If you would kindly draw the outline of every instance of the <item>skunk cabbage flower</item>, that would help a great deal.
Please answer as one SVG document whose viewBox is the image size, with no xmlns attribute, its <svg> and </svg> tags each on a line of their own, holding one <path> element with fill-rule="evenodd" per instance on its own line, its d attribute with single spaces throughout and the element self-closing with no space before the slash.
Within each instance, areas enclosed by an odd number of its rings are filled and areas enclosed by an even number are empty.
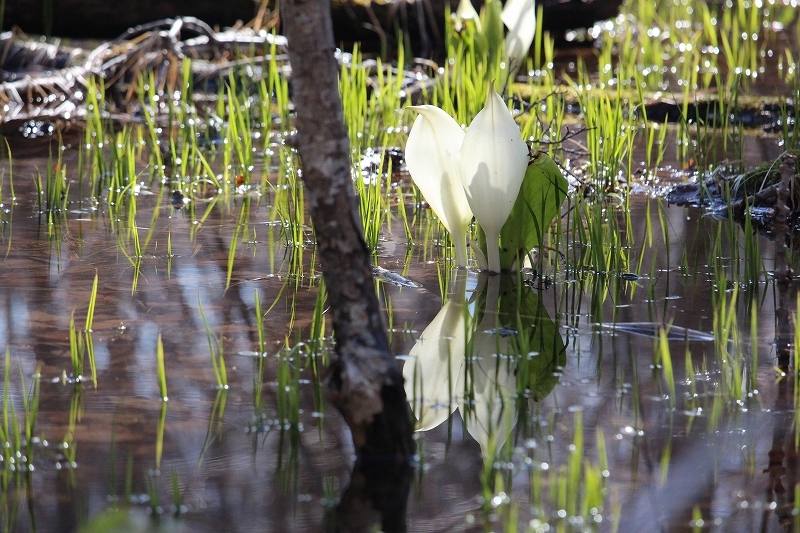
<svg viewBox="0 0 800 533">
<path fill-rule="evenodd" d="M 517 420 L 517 408 L 516 403 L 517 387 L 516 367 L 509 355 L 511 351 L 511 340 L 491 330 L 481 331 L 480 326 L 475 333 L 473 353 L 467 373 L 467 385 L 461 385 L 475 394 L 468 403 L 462 396 L 459 409 L 465 419 L 468 432 L 479 443 L 484 457 L 493 457 L 497 451 L 501 449 Z"/>
<path fill-rule="evenodd" d="M 516 367 L 512 353 L 511 337 L 501 334 L 497 311 L 500 289 L 500 277 L 492 276 L 486 279 L 487 283 L 484 315 L 481 323 L 474 328 L 473 349 L 469 367 L 466 371 L 464 390 L 473 391 L 473 398 L 460 398 L 459 409 L 466 422 L 467 430 L 480 445 L 484 458 L 493 457 L 497 451 L 501 449 L 517 420 L 517 409 L 516 404 L 517 384 Z"/>
<path fill-rule="evenodd" d="M 499 234 L 510 214 L 518 195 L 528 164 L 528 147 L 521 137 L 519 128 L 511 116 L 503 101 L 492 87 L 488 93 L 484 107 L 478 114 L 468 128 L 457 156 L 461 178 L 469 205 L 486 236 L 488 269 L 493 272 L 500 272 L 499 243 Z"/>
<path fill-rule="evenodd" d="M 426 200 L 451 235 L 455 247 L 458 266 L 467 267 L 466 235 L 472 214 L 466 198 L 455 158 L 462 144 L 465 134 L 456 121 L 439 107 L 427 105 L 409 107 L 420 114 L 415 121 L 407 139 L 405 158 L 410 175 Z"/>
<path fill-rule="evenodd" d="M 460 30 L 463 23 L 470 20 L 474 21 L 477 31 L 482 33 L 481 21 L 477 12 L 474 8 L 470 0 L 460 0 L 458 7 L 455 13 L 457 24 L 456 31 Z"/>
<path fill-rule="evenodd" d="M 509 30 L 506 36 L 505 45 L 506 56 L 510 64 L 520 66 L 527 56 L 535 34 L 536 24 L 536 9 L 534 0 L 508 0 L 501 14 L 501 19 Z"/>
<path fill-rule="evenodd" d="M 463 394 L 464 371 L 466 340 L 466 306 L 462 298 L 460 302 L 454 299 L 448 300 L 433 320 L 423 332 L 410 352 L 408 360 L 403 367 L 403 373 L 407 398 L 412 399 L 413 412 L 417 420 L 416 430 L 425 431 L 436 427 L 445 421 L 458 406 L 458 398 Z"/>
<path fill-rule="evenodd" d="M 439 108 L 427 105 L 409 107 L 420 113 L 410 132 L 406 147 L 406 163 L 412 179 L 451 235 L 455 246 L 458 266 L 467 266 L 466 235 L 473 212 L 487 237 L 488 270 L 500 273 L 499 245 L 498 240 L 500 231 L 515 203 L 528 163 L 528 149 L 521 137 L 520 131 L 502 100 L 492 87 L 489 92 L 484 106 L 464 133 L 454 119 Z"/>
<path fill-rule="evenodd" d="M 456 279 L 456 291 L 426 328 L 410 351 L 408 359 L 403 368 L 406 392 L 417 420 L 416 431 L 424 431 L 432 429 L 443 423 L 458 408 L 466 422 L 467 430 L 480 445 L 484 457 L 492 457 L 503 445 L 517 419 L 516 397 L 517 369 L 511 354 L 511 338 L 498 333 L 498 304 L 500 276 L 481 277 L 488 285 L 483 321 L 477 327 L 465 298 L 466 275 Z M 472 351 L 468 353 L 466 349 L 471 338 Z M 465 391 L 469 391 L 470 397 L 465 399 Z"/>
<path fill-rule="evenodd" d="M 458 409 L 469 433 L 480 444 L 483 458 L 493 458 L 501 450 L 516 424 L 519 406 L 525 404 L 528 397 L 540 401 L 553 391 L 559 379 L 557 369 L 566 365 L 566 347 L 556 326 L 536 293 L 526 290 L 519 294 L 515 276 L 488 276 L 456 269 L 453 282 L 454 290 L 438 314 L 425 329 L 411 350 L 403 368 L 406 394 L 417 421 L 416 430 L 430 430 L 447 420 L 451 413 Z M 525 398 L 518 397 L 521 390 L 526 390 Z"/>
<path fill-rule="evenodd" d="M 464 368 L 467 337 L 467 319 L 469 312 L 465 297 L 467 274 L 463 271 L 456 274 L 453 294 L 422 333 L 409 353 L 409 358 L 403 367 L 404 384 L 407 397 L 411 402 L 413 412 L 418 422 L 415 430 L 424 431 L 434 428 L 443 422 L 458 407 L 458 397 L 463 394 Z"/>
</svg>

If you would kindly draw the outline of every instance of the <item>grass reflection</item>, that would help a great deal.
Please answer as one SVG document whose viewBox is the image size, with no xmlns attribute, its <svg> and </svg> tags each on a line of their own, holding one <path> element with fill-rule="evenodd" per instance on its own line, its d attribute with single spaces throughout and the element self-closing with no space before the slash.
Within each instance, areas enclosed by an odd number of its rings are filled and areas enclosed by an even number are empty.
<svg viewBox="0 0 800 533">
<path fill-rule="evenodd" d="M 518 531 L 635 530 L 641 517 L 668 516 L 661 529 L 723 527 L 755 515 L 796 523 L 797 483 L 790 458 L 799 444 L 798 379 L 789 367 L 773 370 L 774 301 L 772 243 L 755 232 L 757 224 L 748 214 L 743 227 L 654 199 L 666 182 L 754 164 L 798 148 L 796 51 L 775 45 L 798 28 L 797 8 L 777 2 L 759 7 L 737 0 L 726 6 L 694 2 L 625 2 L 620 18 L 597 29 L 603 43 L 579 60 L 554 49 L 554 35 L 538 34 L 530 71 L 507 91 L 523 136 L 551 156 L 570 183 L 569 204 L 539 246 L 530 271 L 492 278 L 453 268 L 453 245 L 403 171 L 400 157 L 411 121 L 404 97 L 438 104 L 467 125 L 480 107 L 490 69 L 456 51 L 429 92 L 403 96 L 408 54 L 401 48 L 398 65 L 361 63 L 358 51 L 341 68 L 340 83 L 351 146 L 359 216 L 376 263 L 422 285 L 401 289 L 379 284 L 396 353 L 410 355 L 403 369 L 418 425 L 417 522 L 422 530 L 432 485 L 451 500 L 438 500 L 436 512 L 473 529 Z M 137 120 L 122 125 L 109 119 L 110 93 L 103 79 L 87 79 L 85 129 L 58 140 L 33 164 L 7 146 L 0 192 L 5 284 L 0 292 L 0 334 L 7 344 L 2 409 L 0 529 L 32 529 L 25 512 L 55 523 L 50 485 L 56 478 L 90 500 L 74 514 L 96 513 L 117 490 L 104 487 L 110 413 L 121 413 L 126 425 L 119 444 L 129 455 L 124 513 L 86 526 L 90 532 L 121 523 L 132 530 L 161 527 L 148 522 L 171 499 L 183 527 L 220 528 L 211 515 L 273 523 L 277 513 L 303 529 L 342 499 L 349 458 L 346 433 L 323 399 L 325 368 L 334 356 L 314 240 L 294 145 L 289 81 L 274 45 L 269 58 L 230 69 L 200 101 L 188 57 L 174 71 L 182 89 L 173 94 L 160 90 L 156 72 L 131 81 L 131 95 L 138 95 Z M 741 123 L 741 109 L 760 104 L 763 90 L 776 93 L 775 134 L 751 135 Z M 170 409 L 130 414 L 121 399 L 167 397 L 166 366 L 169 370 Z M 84 329 L 69 315 L 95 277 Z M 80 386 L 87 357 L 95 390 Z M 455 461 L 441 484 L 434 471 L 450 458 Z M 150 476 L 154 458 L 173 475 Z M 17 357 L 24 372 L 19 382 L 10 368 Z M 61 444 L 49 449 L 41 442 L 54 435 Z M 58 379 L 71 369 L 74 385 Z M 664 106 L 676 116 L 658 116 Z"/>
</svg>

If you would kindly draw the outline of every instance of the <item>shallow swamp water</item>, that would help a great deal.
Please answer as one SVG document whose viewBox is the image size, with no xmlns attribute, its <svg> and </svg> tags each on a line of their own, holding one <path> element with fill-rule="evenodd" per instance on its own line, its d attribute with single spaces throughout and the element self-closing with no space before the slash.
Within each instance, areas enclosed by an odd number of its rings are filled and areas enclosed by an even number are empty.
<svg viewBox="0 0 800 533">
<path fill-rule="evenodd" d="M 251 208 L 247 234 L 253 236 L 238 246 L 229 289 L 225 279 L 238 208 L 215 209 L 197 230 L 197 217 L 173 207 L 167 197 L 145 196 L 137 202 L 144 221 L 161 209 L 149 253 L 145 253 L 138 271 L 120 251 L 113 222 L 101 213 L 73 210 L 57 228 L 43 226 L 33 204 L 37 192 L 21 178 L 45 160 L 15 161 L 17 202 L 5 225 L 1 331 L 11 352 L 10 404 L 22 413 L 21 378 L 41 377 L 32 473 L 19 489 L 4 492 L 3 509 L 10 530 L 68 531 L 125 498 L 145 518 L 155 506 L 172 529 L 194 531 L 305 531 L 319 526 L 348 480 L 351 445 L 346 427 L 336 412 L 315 401 L 314 375 L 304 354 L 288 350 L 308 338 L 317 291 L 313 272 L 300 281 L 285 275 L 284 244 L 269 245 L 272 227 L 266 201 Z M 631 220 L 638 241 L 645 240 L 648 216 L 656 234 L 635 263 L 606 273 L 552 273 L 550 283 L 531 283 L 564 343 L 563 366 L 551 393 L 533 403 L 513 435 L 514 448 L 498 470 L 510 480 L 493 505 L 528 507 L 532 497 L 549 498 L 548 475 L 563 471 L 574 451 L 576 415 L 581 417 L 586 460 L 598 467 L 597 438 L 602 435 L 606 453 L 602 473 L 607 497 L 595 515 L 625 531 L 688 530 L 695 508 L 727 530 L 749 531 L 763 523 L 777 525 L 793 508 L 791 462 L 784 478 L 769 469 L 776 449 L 788 448 L 787 462 L 794 454 L 793 399 L 774 369 L 775 302 L 769 274 L 739 292 L 730 340 L 713 340 L 719 297 L 732 301 L 734 281 L 718 289 L 715 269 L 724 268 L 732 280 L 746 271 L 745 258 L 734 260 L 742 234 L 738 226 L 706 216 L 700 210 L 666 206 L 662 200 L 639 194 L 631 200 Z M 449 422 L 419 435 L 420 469 L 409 499 L 408 526 L 410 531 L 483 530 L 482 448 L 463 427 L 459 410 Z M 421 285 L 408 288 L 377 281 L 383 303 L 391 310 L 392 347 L 401 360 L 442 307 L 438 267 L 407 242 L 401 225 L 396 222 L 380 251 L 377 264 Z M 99 281 L 92 333 L 98 385 L 74 383 L 69 340 L 71 313 L 81 323 L 88 307 L 95 273 Z M 670 322 L 676 332 L 671 342 L 675 392 L 670 392 L 653 354 L 657 352 L 654 330 L 661 321 Z M 200 305 L 211 328 L 222 341 L 229 388 L 218 388 Z M 156 367 L 157 335 L 163 341 L 169 402 L 161 402 Z M 733 370 L 720 364 L 717 350 L 742 350 L 746 367 Z M 294 381 L 296 400 L 278 392 L 281 369 L 291 374 L 303 367 Z M 279 416 L 279 402 L 297 402 L 300 426 L 292 426 Z M 260 358 L 255 293 L 263 303 L 266 352 Z M 174 512 L 173 478 L 180 492 L 181 518 L 170 518 Z M 762 239 L 764 269 L 771 270 L 770 241 Z M 623 220 L 617 207 L 608 206 L 609 216 Z M 756 310 L 756 330 L 751 330 L 749 310 Z M 466 283 L 474 289 L 479 274 L 471 273 Z M 661 215 L 668 245 L 659 233 Z M 537 483 L 543 495 L 530 492 Z"/>
<path fill-rule="evenodd" d="M 405 517 L 408 531 L 788 531 L 800 521 L 797 405 L 800 389 L 793 373 L 779 367 L 775 345 L 780 292 L 796 292 L 774 283 L 775 245 L 772 239 L 700 209 L 667 205 L 662 192 L 696 173 L 671 126 L 658 170 L 632 181 L 629 194 L 600 195 L 577 183 L 546 246 L 522 274 L 495 276 L 450 267 L 446 235 L 420 202 L 402 168 L 380 176 L 389 210 L 380 224 L 376 283 L 398 365 L 428 357 L 421 373 L 406 370 L 412 401 L 431 427 L 416 434 L 418 450 Z M 162 184 L 135 179 L 112 207 L 106 190 L 97 201 L 76 169 L 90 167 L 82 132 L 65 134 L 62 151 L 56 138 L 11 139 L 13 160 L 3 159 L 0 295 L 0 339 L 6 349 L 2 421 L 5 452 L 0 452 L 0 529 L 10 531 L 317 531 L 334 521 L 353 466 L 351 437 L 340 415 L 325 403 L 320 385 L 331 350 L 311 229 L 289 212 L 303 207 L 293 181 L 277 183 L 272 175 L 293 153 L 280 133 L 254 135 L 255 170 L 245 183 L 233 171 L 228 193 L 178 178 Z M 746 168 L 776 159 L 786 148 L 782 136 L 738 128 L 736 148 L 704 155 L 718 163 L 735 157 Z M 70 188 L 63 209 L 44 208 L 36 177 L 62 174 Z M 566 149 L 561 163 L 579 176 L 589 155 L 571 157 Z M 651 161 L 642 136 L 630 148 L 632 162 Z M 563 144 L 582 150 L 592 143 L 586 130 Z M 753 87 L 754 94 L 766 94 L 774 80 L 768 76 Z M 134 160 L 138 177 L 149 161 L 146 150 Z M 224 145 L 216 147 L 212 166 L 224 163 Z M 444 398 L 424 386 L 438 377 Z M 159 376 L 159 346 L 163 347 L 164 391 Z M 80 353 L 84 368 L 77 371 L 73 353 Z M 296 203 L 282 204 L 289 189 Z"/>
</svg>

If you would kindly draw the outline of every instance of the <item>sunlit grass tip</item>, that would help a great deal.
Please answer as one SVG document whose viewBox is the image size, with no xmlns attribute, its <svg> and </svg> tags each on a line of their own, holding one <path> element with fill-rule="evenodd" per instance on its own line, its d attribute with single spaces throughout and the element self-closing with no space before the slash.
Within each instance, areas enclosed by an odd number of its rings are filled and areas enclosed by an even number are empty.
<svg viewBox="0 0 800 533">
<path fill-rule="evenodd" d="M 168 395 L 164 357 L 164 351 L 161 333 L 159 332 L 157 339 L 156 353 L 158 381 L 159 385 L 159 390 L 162 401 L 168 401 Z"/>
</svg>

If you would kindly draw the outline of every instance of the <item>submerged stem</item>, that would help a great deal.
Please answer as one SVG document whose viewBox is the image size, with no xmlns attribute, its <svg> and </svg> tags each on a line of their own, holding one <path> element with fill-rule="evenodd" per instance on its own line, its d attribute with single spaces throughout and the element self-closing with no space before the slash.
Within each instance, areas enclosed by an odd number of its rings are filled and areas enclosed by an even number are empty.
<svg viewBox="0 0 800 533">
<path fill-rule="evenodd" d="M 485 227 L 484 230 L 486 237 L 487 256 L 488 264 L 488 271 L 495 273 L 501 273 L 499 250 L 499 231 L 493 229 L 490 233 Z"/>
<path fill-rule="evenodd" d="M 468 267 L 468 260 L 467 245 L 466 236 L 465 232 L 460 234 L 453 234 L 453 243 L 455 248 L 457 264 L 460 267 Z"/>
</svg>

